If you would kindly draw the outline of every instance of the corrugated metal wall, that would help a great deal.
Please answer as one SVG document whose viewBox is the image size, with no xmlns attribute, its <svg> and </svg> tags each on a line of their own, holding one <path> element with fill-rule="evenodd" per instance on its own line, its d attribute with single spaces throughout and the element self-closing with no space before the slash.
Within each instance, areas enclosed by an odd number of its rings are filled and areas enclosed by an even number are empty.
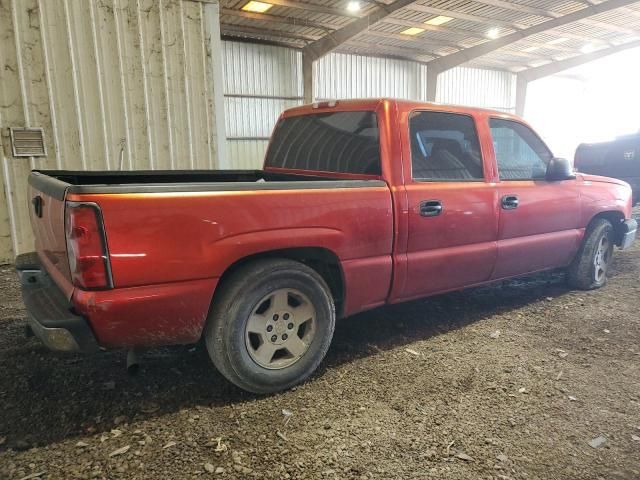
<svg viewBox="0 0 640 480">
<path fill-rule="evenodd" d="M 516 78 L 515 74 L 505 71 L 463 67 L 458 67 L 439 74 L 436 97 L 438 102 L 443 103 L 465 105 L 488 108 L 513 113 L 515 112 L 515 98 Z"/>
<path fill-rule="evenodd" d="M 331 53 L 314 63 L 314 99 L 364 98 L 379 97 L 389 97 L 407 99 L 421 99 L 422 86 L 426 84 L 426 65 L 415 62 L 385 58 L 371 57 L 349 54 Z"/>
<path fill-rule="evenodd" d="M 224 84 L 226 128 L 230 162 L 233 168 L 246 169 L 261 168 L 268 139 L 279 114 L 286 109 L 303 103 L 302 59 L 300 51 L 282 47 L 241 42 L 223 41 L 224 69 Z"/>
<path fill-rule="evenodd" d="M 226 41 L 222 43 L 224 53 L 226 128 L 231 164 L 234 168 L 261 168 L 270 133 L 278 116 L 283 110 L 303 103 L 302 57 L 298 50 L 281 47 Z M 339 53 L 331 53 L 313 64 L 314 100 L 349 98 L 386 97 L 426 100 L 426 65 L 417 62 Z M 437 96 L 437 102 L 484 107 L 505 111 L 515 111 L 515 75 L 509 72 L 474 68 L 458 67 L 440 75 Z"/>
<path fill-rule="evenodd" d="M 214 168 L 219 165 L 218 158 L 225 158 L 223 124 L 215 121 L 223 116 L 222 91 L 213 87 L 222 83 L 222 67 L 217 3 L 207 0 L 2 0 L 0 4 L 0 126 L 2 138 L 0 195 L 8 201 L 0 203 L 0 262 L 11 261 L 14 255 L 33 249 L 26 194 L 26 180 L 30 169 L 118 169 L 122 159 L 122 169 L 175 169 Z M 11 155 L 8 127 L 44 127 L 48 153 L 46 158 L 16 158 Z"/>
</svg>

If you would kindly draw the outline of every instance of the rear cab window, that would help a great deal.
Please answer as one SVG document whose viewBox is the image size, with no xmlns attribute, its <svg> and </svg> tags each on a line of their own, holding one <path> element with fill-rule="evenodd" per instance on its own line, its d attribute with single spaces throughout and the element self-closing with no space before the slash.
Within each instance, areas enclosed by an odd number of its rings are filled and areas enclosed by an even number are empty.
<svg viewBox="0 0 640 480">
<path fill-rule="evenodd" d="M 281 119 L 275 127 L 265 161 L 265 167 L 310 171 L 373 175 L 381 175 L 380 142 L 377 115 L 372 111 L 346 111 L 296 116 Z"/>
<path fill-rule="evenodd" d="M 412 179 L 419 182 L 438 181 L 484 181 L 482 158 L 474 120 L 470 115 L 432 111 L 414 111 L 409 118 L 409 127 L 411 150 Z"/>
</svg>

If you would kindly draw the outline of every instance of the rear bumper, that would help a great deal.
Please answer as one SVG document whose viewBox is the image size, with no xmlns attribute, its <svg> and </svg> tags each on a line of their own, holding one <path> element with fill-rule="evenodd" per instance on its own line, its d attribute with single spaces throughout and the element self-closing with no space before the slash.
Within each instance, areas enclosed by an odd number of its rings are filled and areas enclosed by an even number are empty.
<svg viewBox="0 0 640 480">
<path fill-rule="evenodd" d="M 623 222 L 622 226 L 621 231 L 620 249 L 624 250 L 631 247 L 634 242 L 636 238 L 637 232 L 637 222 L 634 218 Z"/>
<path fill-rule="evenodd" d="M 41 266 L 36 253 L 29 253 L 21 255 L 16 258 L 16 269 L 20 278 L 23 301 L 27 310 L 27 323 L 34 334 L 47 347 L 52 350 L 61 351 L 96 352 L 99 348 L 95 337 L 86 319 L 82 316 L 75 314 L 72 310 L 70 302 L 55 284 Z"/>
</svg>

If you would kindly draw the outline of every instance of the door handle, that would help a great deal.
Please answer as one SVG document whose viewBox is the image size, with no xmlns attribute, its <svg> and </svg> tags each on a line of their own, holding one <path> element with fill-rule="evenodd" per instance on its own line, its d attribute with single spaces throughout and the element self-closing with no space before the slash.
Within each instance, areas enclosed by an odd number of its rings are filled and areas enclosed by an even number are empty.
<svg viewBox="0 0 640 480">
<path fill-rule="evenodd" d="M 438 200 L 428 200 L 420 202 L 419 212 L 421 216 L 426 217 L 432 217 L 440 215 L 442 213 L 443 209 L 442 203 Z"/>
<path fill-rule="evenodd" d="M 519 200 L 517 196 L 515 195 L 506 195 L 502 197 L 501 205 L 502 204 L 502 209 L 509 210 L 516 209 L 519 205 Z"/>
</svg>

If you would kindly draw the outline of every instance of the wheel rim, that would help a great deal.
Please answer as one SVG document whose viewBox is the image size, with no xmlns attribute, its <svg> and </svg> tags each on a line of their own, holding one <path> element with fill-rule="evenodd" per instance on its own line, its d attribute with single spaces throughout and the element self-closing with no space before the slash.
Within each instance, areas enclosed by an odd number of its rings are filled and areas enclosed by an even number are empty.
<svg viewBox="0 0 640 480">
<path fill-rule="evenodd" d="M 598 245 L 594 259 L 594 273 L 595 281 L 599 283 L 603 281 L 606 276 L 607 271 L 611 257 L 611 245 L 607 236 L 603 236 Z"/>
<path fill-rule="evenodd" d="M 307 351 L 314 337 L 316 329 L 316 310 L 307 296 L 298 290 L 292 289 L 278 289 L 265 296 L 257 303 L 248 319 L 245 329 L 245 339 L 247 351 L 254 362 L 267 369 L 281 369 L 291 366 L 302 358 Z"/>
</svg>

